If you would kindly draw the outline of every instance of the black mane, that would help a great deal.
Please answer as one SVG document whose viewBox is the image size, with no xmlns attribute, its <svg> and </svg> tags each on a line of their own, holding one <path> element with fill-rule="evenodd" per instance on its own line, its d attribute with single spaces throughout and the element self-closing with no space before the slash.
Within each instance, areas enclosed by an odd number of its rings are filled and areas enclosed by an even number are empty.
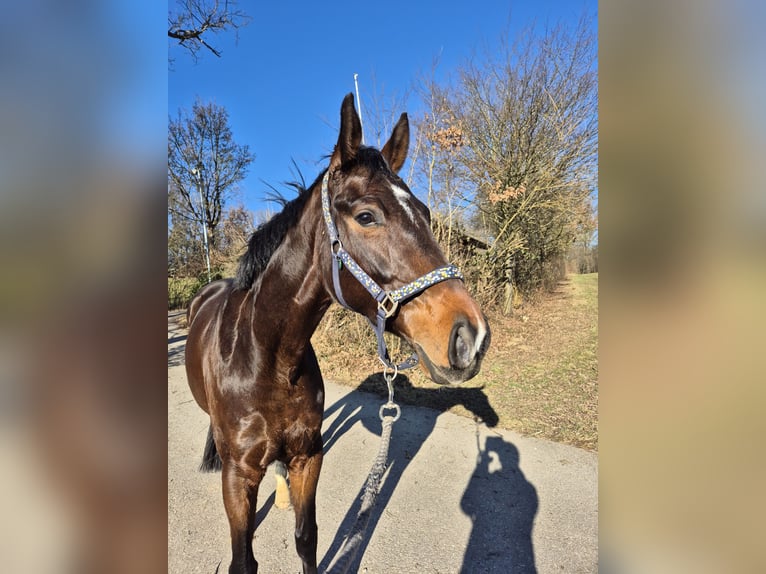
<svg viewBox="0 0 766 574">
<path fill-rule="evenodd" d="M 255 280 L 266 267 L 274 253 L 284 239 L 287 232 L 298 220 L 313 187 L 319 183 L 324 175 L 326 169 L 317 178 L 311 186 L 306 187 L 304 182 L 287 184 L 298 191 L 298 196 L 291 201 L 277 200 L 283 203 L 283 210 L 258 227 L 249 239 L 247 250 L 240 259 L 236 276 L 234 280 L 234 288 L 238 290 L 247 290 L 251 288 Z M 343 169 L 351 169 L 360 165 L 365 167 L 371 172 L 382 170 L 391 173 L 379 150 L 372 147 L 361 146 L 354 160 L 343 166 Z"/>
<path fill-rule="evenodd" d="M 284 202 L 282 211 L 278 213 L 257 228 L 249 239 L 247 251 L 241 256 L 233 287 L 238 290 L 247 290 L 251 288 L 255 280 L 265 269 L 274 253 L 282 242 L 286 234 L 297 222 L 310 195 L 310 191 L 316 182 L 307 188 L 303 184 L 293 183 L 288 185 L 298 190 L 299 195 L 294 199 Z M 323 177 L 323 172 L 317 180 Z"/>
</svg>

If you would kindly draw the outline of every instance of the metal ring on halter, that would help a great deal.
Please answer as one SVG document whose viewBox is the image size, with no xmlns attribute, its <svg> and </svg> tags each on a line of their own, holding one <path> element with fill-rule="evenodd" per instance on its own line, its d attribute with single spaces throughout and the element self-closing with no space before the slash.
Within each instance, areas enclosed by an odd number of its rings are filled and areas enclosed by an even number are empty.
<svg viewBox="0 0 766 574">
<path fill-rule="evenodd" d="M 384 362 L 380 356 L 379 359 L 384 367 L 383 376 L 387 383 L 389 390 L 389 400 L 392 400 L 392 396 L 393 392 L 392 384 L 395 379 L 398 375 L 398 366 L 395 364 L 391 366 Z"/>
<path fill-rule="evenodd" d="M 380 406 L 379 412 L 379 416 L 382 422 L 384 419 L 384 409 L 393 409 L 395 412 L 392 422 L 396 422 L 400 418 L 401 414 L 401 410 L 398 404 L 394 403 L 386 403 Z"/>
<path fill-rule="evenodd" d="M 338 255 L 343 248 L 342 241 L 338 238 L 336 238 L 331 241 L 331 251 L 333 255 L 338 256 Z M 337 250 L 336 248 L 337 245 Z"/>
<path fill-rule="evenodd" d="M 379 416 L 382 422 L 384 418 L 384 409 L 392 409 L 397 413 L 394 415 L 393 422 L 397 421 L 401 414 L 400 406 L 393 402 L 394 391 L 393 390 L 393 382 L 398 374 L 398 368 L 395 364 L 392 369 L 384 363 L 384 369 L 383 376 L 387 384 L 388 390 L 388 401 L 379 408 Z"/>
</svg>

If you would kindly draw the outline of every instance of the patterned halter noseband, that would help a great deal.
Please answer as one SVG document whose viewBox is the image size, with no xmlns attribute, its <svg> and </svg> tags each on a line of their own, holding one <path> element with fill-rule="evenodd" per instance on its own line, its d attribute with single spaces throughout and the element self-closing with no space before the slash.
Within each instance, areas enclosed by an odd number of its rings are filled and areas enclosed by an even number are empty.
<svg viewBox="0 0 766 574">
<path fill-rule="evenodd" d="M 345 307 L 351 309 L 343 297 L 340 282 L 339 272 L 344 266 L 370 294 L 377 302 L 376 321 L 371 323 L 377 337 L 379 357 L 389 369 L 403 370 L 417 365 L 419 357 L 415 354 L 396 366 L 391 362 L 383 335 L 387 319 L 393 316 L 401 302 L 414 296 L 436 284 L 449 279 L 463 279 L 463 273 L 454 265 L 442 266 L 397 289 L 387 292 L 379 285 L 360 267 L 343 247 L 339 234 L 331 216 L 328 186 L 329 170 L 325 174 L 322 181 L 321 194 L 323 214 L 329 235 L 331 254 L 335 261 L 333 268 L 333 281 L 336 297 L 339 303 Z"/>
</svg>

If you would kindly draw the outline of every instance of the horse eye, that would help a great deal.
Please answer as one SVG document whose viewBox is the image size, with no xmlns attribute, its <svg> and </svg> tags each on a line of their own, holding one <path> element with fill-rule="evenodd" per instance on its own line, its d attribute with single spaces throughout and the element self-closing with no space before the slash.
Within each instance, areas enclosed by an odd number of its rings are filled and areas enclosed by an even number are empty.
<svg viewBox="0 0 766 574">
<path fill-rule="evenodd" d="M 367 211 L 363 211 L 355 216 L 355 220 L 361 225 L 365 227 L 371 226 L 376 223 L 375 217 L 372 213 Z"/>
</svg>

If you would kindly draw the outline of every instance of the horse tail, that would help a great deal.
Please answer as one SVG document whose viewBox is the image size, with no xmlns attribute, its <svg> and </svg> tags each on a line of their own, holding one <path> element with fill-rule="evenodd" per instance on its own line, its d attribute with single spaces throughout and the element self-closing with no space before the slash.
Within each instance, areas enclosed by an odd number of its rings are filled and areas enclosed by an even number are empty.
<svg viewBox="0 0 766 574">
<path fill-rule="evenodd" d="M 222 469 L 222 462 L 213 438 L 212 423 L 209 428 L 200 469 L 201 472 L 215 472 Z"/>
</svg>

